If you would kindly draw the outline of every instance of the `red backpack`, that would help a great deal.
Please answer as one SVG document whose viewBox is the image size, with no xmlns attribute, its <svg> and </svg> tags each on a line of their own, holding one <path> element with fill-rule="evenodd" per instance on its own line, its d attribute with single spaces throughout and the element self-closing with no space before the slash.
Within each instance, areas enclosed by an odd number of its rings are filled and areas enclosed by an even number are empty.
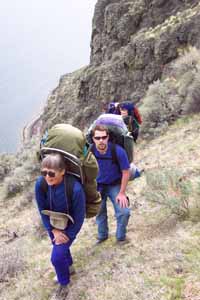
<svg viewBox="0 0 200 300">
<path fill-rule="evenodd" d="M 142 119 L 139 111 L 137 107 L 135 105 L 133 111 L 134 116 L 139 124 L 141 125 L 142 123 Z"/>
</svg>

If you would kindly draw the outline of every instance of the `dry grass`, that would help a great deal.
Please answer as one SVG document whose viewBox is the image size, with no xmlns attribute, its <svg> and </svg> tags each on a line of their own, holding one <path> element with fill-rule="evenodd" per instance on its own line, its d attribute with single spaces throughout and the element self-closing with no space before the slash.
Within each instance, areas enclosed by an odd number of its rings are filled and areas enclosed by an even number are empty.
<svg viewBox="0 0 200 300">
<path fill-rule="evenodd" d="M 179 221 L 176 216 L 168 212 L 160 204 L 147 202 L 143 192 L 146 186 L 146 179 L 145 175 L 129 184 L 128 191 L 132 204 L 132 213 L 128 229 L 129 243 L 123 246 L 115 246 L 115 220 L 113 216 L 113 210 L 109 208 L 110 237 L 103 245 L 95 246 L 96 230 L 95 220 L 86 220 L 82 230 L 72 248 L 74 263 L 77 273 L 73 276 L 68 300 L 101 300 L 106 299 L 129 300 L 200 300 L 200 246 L 199 242 L 200 232 L 200 216 L 197 209 L 191 213 L 191 217 L 183 221 Z M 1 206 L 3 224 L 0 233 L 1 240 L 6 240 L 5 234 L 9 235 L 14 231 L 18 234 L 18 239 L 24 246 L 24 257 L 26 264 L 26 268 L 8 281 L 0 283 L 0 300 L 34 300 L 48 300 L 55 286 L 52 279 L 55 274 L 49 260 L 51 247 L 48 239 L 41 234 L 36 208 L 30 204 L 17 212 L 10 203 L 4 210 Z M 162 136 L 149 142 L 140 142 L 136 149 L 136 161 L 138 166 L 148 172 L 155 170 L 173 168 L 185 173 L 196 189 L 192 200 L 200 207 L 198 186 L 200 171 L 200 154 L 199 150 L 200 140 L 200 114 L 190 119 L 183 119 L 177 122 Z M 15 198 L 14 203 L 15 209 L 20 198 Z M 9 209 L 9 219 L 7 213 Z"/>
<path fill-rule="evenodd" d="M 10 243 L 14 238 L 13 236 L 13 239 L 8 240 L 7 243 L 2 243 L 0 249 L 0 282 L 7 282 L 10 278 L 14 277 L 20 272 L 24 270 L 25 266 L 23 258 L 22 245 L 19 243 L 12 243 L 12 246 Z"/>
</svg>

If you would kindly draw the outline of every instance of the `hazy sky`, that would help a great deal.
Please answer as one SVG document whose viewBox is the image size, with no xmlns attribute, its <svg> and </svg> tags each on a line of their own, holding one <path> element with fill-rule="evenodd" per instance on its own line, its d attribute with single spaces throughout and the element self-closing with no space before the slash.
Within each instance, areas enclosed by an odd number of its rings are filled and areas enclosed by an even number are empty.
<svg viewBox="0 0 200 300">
<path fill-rule="evenodd" d="M 81 0 L 27 0 L 0 0 L 0 23 L 1 21 L 0 31 L 1 37 L 0 42 L 0 46 L 7 49 L 9 53 L 18 56 L 27 56 L 27 61 L 29 56 L 43 55 L 44 59 L 49 60 L 56 57 L 55 53 L 61 56 L 68 51 L 68 57 L 70 58 L 68 67 L 71 69 L 85 63 L 87 58 L 89 57 L 89 46 L 91 31 L 91 26 L 94 7 L 96 0 L 90 0 L 85 1 Z M 28 44 L 31 46 L 28 53 Z M 23 53 L 25 49 L 27 52 Z"/>
<path fill-rule="evenodd" d="M 17 0 L 0 0 L 0 64 L 0 130 L 5 129 L 3 133 L 0 131 L 0 152 L 5 151 L 2 148 L 2 143 L 7 144 L 6 139 L 12 137 L 13 148 L 16 141 L 16 135 L 20 135 L 19 131 L 28 121 L 38 113 L 46 101 L 48 94 L 57 86 L 60 76 L 73 71 L 89 63 L 90 49 L 90 42 L 92 26 L 92 19 L 96 0 Z M 6 145 L 5 152 L 11 146 Z M 9 123 L 9 128 L 5 125 Z"/>
</svg>

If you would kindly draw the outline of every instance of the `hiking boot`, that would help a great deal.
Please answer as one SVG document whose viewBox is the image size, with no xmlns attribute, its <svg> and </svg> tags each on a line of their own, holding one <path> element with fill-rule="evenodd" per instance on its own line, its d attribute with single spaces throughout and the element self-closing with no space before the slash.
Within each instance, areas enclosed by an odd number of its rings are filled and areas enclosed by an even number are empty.
<svg viewBox="0 0 200 300">
<path fill-rule="evenodd" d="M 76 271 L 73 265 L 70 265 L 69 268 L 69 273 L 70 275 L 74 275 L 76 272 Z"/>
<path fill-rule="evenodd" d="M 73 276 L 76 272 L 76 271 L 73 265 L 69 266 L 69 272 L 70 276 Z M 58 283 L 57 276 L 54 276 L 53 281 L 53 282 L 57 284 Z"/>
<path fill-rule="evenodd" d="M 96 245 L 98 245 L 104 242 L 109 238 L 107 237 L 108 238 L 98 239 L 96 241 Z"/>
<path fill-rule="evenodd" d="M 52 296 L 50 300 L 64 300 L 66 299 L 69 292 L 69 288 L 68 285 L 64 286 L 60 285 L 56 290 Z"/>
<path fill-rule="evenodd" d="M 141 169 L 140 171 L 140 175 L 142 175 L 145 171 L 145 169 Z"/>
<path fill-rule="evenodd" d="M 121 246 L 129 243 L 130 241 L 128 239 L 125 239 L 121 240 L 117 240 L 116 243 L 117 245 Z"/>
</svg>

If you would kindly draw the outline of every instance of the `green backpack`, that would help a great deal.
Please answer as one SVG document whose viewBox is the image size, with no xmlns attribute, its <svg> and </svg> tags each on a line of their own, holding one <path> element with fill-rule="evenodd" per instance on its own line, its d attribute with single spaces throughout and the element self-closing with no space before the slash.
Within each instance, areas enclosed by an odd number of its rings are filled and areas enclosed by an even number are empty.
<svg viewBox="0 0 200 300">
<path fill-rule="evenodd" d="M 82 131 L 75 127 L 69 124 L 57 124 L 47 131 L 43 137 L 41 141 L 40 150 L 40 156 L 41 160 L 45 155 L 52 153 L 58 153 L 62 154 L 66 162 L 66 166 L 67 174 L 72 175 L 79 179 L 83 186 L 85 192 L 86 198 L 86 217 L 89 218 L 93 217 L 97 215 L 99 211 L 101 203 L 101 198 L 100 194 L 97 190 L 97 184 L 96 179 L 98 172 L 98 164 L 94 156 L 87 148 L 86 143 L 86 139 Z"/>
</svg>

